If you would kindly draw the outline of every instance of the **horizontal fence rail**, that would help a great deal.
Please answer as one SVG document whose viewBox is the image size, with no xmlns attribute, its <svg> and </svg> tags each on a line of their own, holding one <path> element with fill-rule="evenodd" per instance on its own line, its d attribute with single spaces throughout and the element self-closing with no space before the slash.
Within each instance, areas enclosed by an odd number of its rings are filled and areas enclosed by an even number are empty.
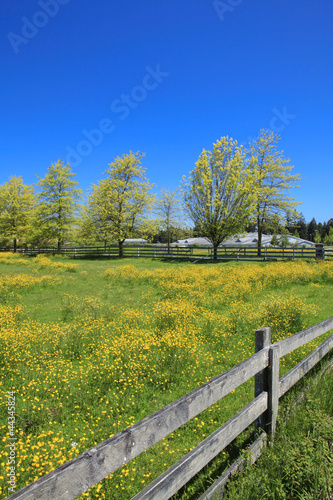
<svg viewBox="0 0 333 500">
<path fill-rule="evenodd" d="M 182 397 L 87 451 L 8 497 L 11 500 L 46 500 L 52 498 L 71 500 L 94 485 L 209 407 L 254 376 L 255 380 L 255 398 L 229 420 L 134 497 L 135 500 L 167 500 L 183 486 L 252 423 L 256 423 L 257 433 L 262 430 L 250 449 L 253 453 L 252 462 L 258 457 L 263 449 L 267 438 L 273 441 L 280 397 L 333 348 L 333 334 L 311 353 L 280 379 L 279 374 L 279 366 L 280 358 L 329 331 L 333 328 L 333 317 L 328 319 L 279 342 L 272 344 L 270 328 L 263 328 L 256 331 L 256 354 L 200 386 Z M 245 460 L 241 457 L 211 486 L 201 498 L 210 499 L 224 486 L 228 478 Z"/>
<path fill-rule="evenodd" d="M 203 441 L 184 457 L 154 481 L 145 489 L 133 498 L 133 500 L 157 500 L 168 499 L 182 487 L 221 451 L 228 445 L 242 432 L 258 418 L 268 408 L 268 396 L 266 392 L 263 392 L 221 427 Z"/>
<path fill-rule="evenodd" d="M 240 456 L 220 477 L 211 487 L 206 490 L 204 494 L 200 496 L 198 500 L 206 500 L 211 498 L 215 498 L 217 494 L 222 493 L 228 481 L 233 474 L 239 470 L 243 468 L 245 461 L 244 456 Z M 249 448 L 248 453 L 249 462 L 253 464 L 261 454 L 266 447 L 267 441 L 267 434 L 263 431 L 259 436 Z"/>
<path fill-rule="evenodd" d="M 265 261 L 285 259 L 318 259 L 322 260 L 327 257 L 331 257 L 332 252 L 326 250 L 322 246 L 312 247 L 285 247 L 281 248 L 269 247 L 262 247 L 259 253 L 257 247 L 249 246 L 222 246 L 217 248 L 215 252 L 213 248 L 208 246 L 177 247 L 173 246 L 168 250 L 167 246 L 148 245 L 138 246 L 123 245 L 122 257 L 137 258 L 176 259 L 194 261 L 235 260 L 261 260 Z M 16 252 L 25 255 L 34 256 L 41 254 L 63 255 L 74 258 L 110 258 L 119 257 L 119 247 L 114 245 L 103 246 L 65 247 L 59 250 L 54 247 L 36 247 L 18 248 Z M 11 251 L 11 248 L 0 248 L 0 252 Z"/>
</svg>

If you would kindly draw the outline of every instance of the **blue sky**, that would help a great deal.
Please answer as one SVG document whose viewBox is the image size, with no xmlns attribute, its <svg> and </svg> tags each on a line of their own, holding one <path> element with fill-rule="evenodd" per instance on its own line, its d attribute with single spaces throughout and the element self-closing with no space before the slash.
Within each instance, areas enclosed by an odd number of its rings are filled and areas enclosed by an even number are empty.
<svg viewBox="0 0 333 500">
<path fill-rule="evenodd" d="M 281 135 L 280 148 L 302 178 L 300 189 L 291 190 L 308 222 L 313 217 L 322 222 L 333 217 L 332 191 L 333 39 L 333 4 L 331 0 L 216 0 L 65 0 L 2 0 L 0 8 L 1 58 L 1 115 L 0 183 L 6 182 L 11 175 L 21 175 L 26 183 L 36 183 L 36 175 L 43 177 L 51 163 L 62 157 L 70 162 L 84 191 L 103 177 L 103 173 L 114 158 L 132 150 L 146 153 L 143 163 L 147 170 L 147 175 L 156 188 L 177 186 L 184 174 L 188 175 L 203 148 L 210 149 L 218 138 L 228 135 L 245 145 L 263 129 L 272 129 Z"/>
</svg>

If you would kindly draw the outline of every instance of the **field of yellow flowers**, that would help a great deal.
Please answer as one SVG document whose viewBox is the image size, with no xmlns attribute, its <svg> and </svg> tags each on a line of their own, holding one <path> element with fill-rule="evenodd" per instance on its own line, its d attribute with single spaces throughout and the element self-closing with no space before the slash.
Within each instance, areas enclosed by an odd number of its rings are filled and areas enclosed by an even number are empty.
<svg viewBox="0 0 333 500">
<path fill-rule="evenodd" d="M 0 424 L 2 447 L 0 466 L 0 494 L 3 499 L 10 493 L 8 482 L 9 464 L 8 393 L 15 394 L 16 479 L 15 490 L 19 489 L 95 445 L 120 431 L 250 356 L 254 351 L 254 331 L 261 326 L 271 326 L 273 341 L 279 340 L 332 315 L 333 262 L 301 262 L 200 264 L 157 262 L 149 260 L 82 261 L 74 264 L 70 259 L 41 256 L 30 258 L 2 252 L 0 256 L 0 345 L 1 349 Z M 249 382 L 84 494 L 80 498 L 128 499 L 175 462 L 228 419 L 253 398 L 253 381 Z M 233 453 L 227 450 L 174 498 L 197 498 L 214 473 L 225 466 Z M 320 342 L 309 345 L 282 359 L 282 372 L 286 372 Z"/>
</svg>

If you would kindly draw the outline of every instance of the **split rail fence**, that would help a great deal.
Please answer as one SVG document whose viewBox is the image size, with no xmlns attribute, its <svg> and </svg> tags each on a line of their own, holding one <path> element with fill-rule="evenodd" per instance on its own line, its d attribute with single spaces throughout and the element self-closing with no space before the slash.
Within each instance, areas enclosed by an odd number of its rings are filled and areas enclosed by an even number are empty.
<svg viewBox="0 0 333 500">
<path fill-rule="evenodd" d="M 241 246 L 230 247 L 232 246 L 218 247 L 216 254 L 216 259 L 214 259 L 214 248 L 205 246 L 199 247 L 171 247 L 168 253 L 167 246 L 157 246 L 147 245 L 136 247 L 124 245 L 123 250 L 123 257 L 143 257 L 159 259 L 181 259 L 193 261 L 234 260 L 261 260 L 265 261 L 281 259 L 318 259 L 323 260 L 326 256 L 331 256 L 332 252 L 327 252 L 321 243 L 315 247 L 298 248 L 294 247 L 275 248 L 273 247 L 263 247 L 259 257 L 257 247 Z M 50 247 L 42 247 L 20 248 L 16 251 L 21 254 L 33 256 L 40 254 L 65 255 L 74 258 L 111 258 L 119 256 L 119 250 L 117 246 L 100 246 L 92 247 L 87 246 L 83 247 L 65 247 L 60 250 Z M 9 251 L 5 248 L 1 248 L 0 251 Z"/>
<path fill-rule="evenodd" d="M 333 316 L 290 337 L 272 344 L 270 328 L 263 328 L 256 331 L 254 355 L 225 372 L 219 375 L 175 401 L 87 451 L 8 497 L 11 500 L 48 500 L 52 498 L 73 499 L 124 465 L 225 396 L 251 378 L 255 376 L 255 398 L 234 416 L 134 497 L 133 500 L 166 500 L 172 496 L 249 426 L 256 422 L 257 436 L 249 451 L 254 462 L 259 455 L 267 440 L 272 443 L 276 426 L 280 398 L 326 355 L 333 349 L 333 333 L 306 357 L 281 378 L 279 371 L 280 358 L 333 329 Z M 229 477 L 241 464 L 243 459 L 241 456 L 198 500 L 210 499 L 222 491 Z"/>
</svg>

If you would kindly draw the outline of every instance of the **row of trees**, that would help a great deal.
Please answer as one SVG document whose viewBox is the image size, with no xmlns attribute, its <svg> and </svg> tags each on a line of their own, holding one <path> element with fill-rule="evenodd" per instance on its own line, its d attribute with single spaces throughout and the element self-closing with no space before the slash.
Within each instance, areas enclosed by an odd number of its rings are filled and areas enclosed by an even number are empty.
<svg viewBox="0 0 333 500">
<path fill-rule="evenodd" d="M 289 233 L 301 238 L 318 243 L 322 242 L 326 244 L 333 245 L 333 218 L 331 218 L 327 221 L 317 223 L 314 217 L 307 223 L 302 213 L 301 213 L 296 221 L 288 222 L 287 220 L 286 229 Z"/>
<path fill-rule="evenodd" d="M 66 237 L 75 223 L 75 212 L 77 208 L 77 201 L 81 198 L 82 191 L 77 187 L 78 182 L 73 179 L 75 175 L 71 170 L 70 166 L 59 160 L 56 164 L 52 164 L 44 178 L 38 178 L 36 185 L 25 185 L 21 177 L 13 176 L 7 182 L 0 186 L 0 237 L 3 244 L 12 239 L 15 252 L 19 241 L 26 244 L 31 243 L 57 242 L 58 249 L 60 249 Z"/>
<path fill-rule="evenodd" d="M 163 189 L 158 197 L 153 194 L 153 186 L 146 177 L 146 172 L 141 163 L 144 154 L 131 152 L 115 159 L 106 171 L 105 178 L 92 185 L 86 200 L 82 202 L 82 193 L 69 165 L 60 160 L 50 166 L 44 178 L 39 178 L 35 186 L 25 186 L 21 177 L 13 177 L 0 187 L 0 237 L 4 240 L 12 239 L 15 251 L 17 243 L 48 244 L 56 242 L 59 250 L 66 239 L 83 242 L 104 241 L 105 243 L 116 240 L 119 246 L 119 255 L 122 256 L 123 244 L 126 238 L 145 237 L 151 240 L 159 235 L 170 246 L 171 239 L 194 232 L 208 238 L 216 249 L 227 237 L 243 232 L 252 224 L 258 231 L 258 249 L 260 253 L 262 234 L 287 225 L 295 227 L 300 216 L 296 210 L 298 203 L 288 195 L 289 188 L 297 187 L 300 175 L 291 173 L 292 167 L 287 159 L 276 148 L 279 137 L 274 132 L 262 130 L 254 142 L 245 148 L 229 137 L 223 137 L 214 144 L 212 151 L 203 150 L 188 178 L 183 177 L 180 189 Z"/>
</svg>

